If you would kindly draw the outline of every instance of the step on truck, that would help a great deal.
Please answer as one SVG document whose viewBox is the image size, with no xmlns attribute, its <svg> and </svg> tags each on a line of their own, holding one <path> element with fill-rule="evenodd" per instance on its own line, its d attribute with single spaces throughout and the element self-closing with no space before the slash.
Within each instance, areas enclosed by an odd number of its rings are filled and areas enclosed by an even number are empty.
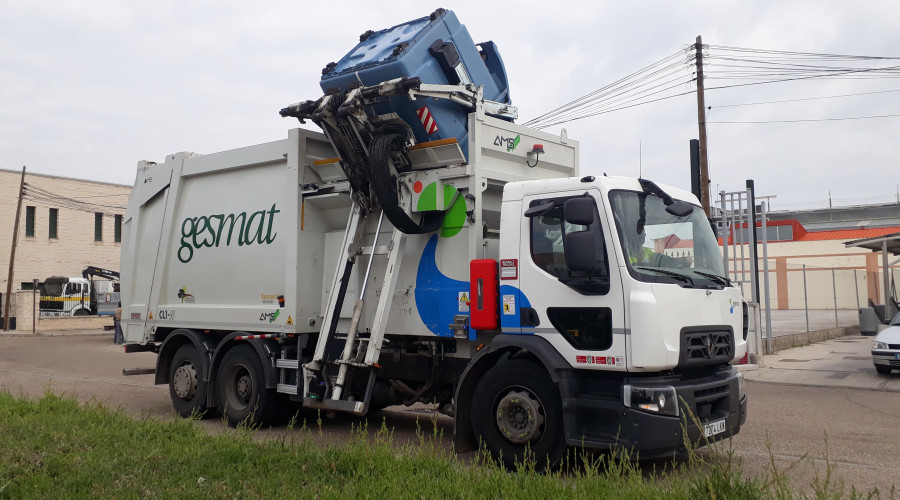
<svg viewBox="0 0 900 500">
<path fill-rule="evenodd" d="M 730 365 L 747 352 L 746 311 L 739 290 L 726 279 L 717 239 L 695 196 L 645 179 L 580 175 L 578 141 L 516 125 L 502 61 L 493 43 L 475 44 L 451 11 L 438 10 L 430 16 L 362 36 L 355 50 L 323 70 L 321 98 L 285 106 L 280 114 L 314 122 L 323 130 L 289 129 L 286 139 L 213 154 L 175 153 L 159 163 L 140 162 L 124 222 L 122 260 L 123 323 L 128 352 L 158 352 L 155 382 L 168 385 L 174 409 L 183 416 L 220 413 L 230 424 L 274 422 L 290 406 L 361 415 L 390 406 L 428 403 L 455 418 L 454 441 L 459 452 L 483 446 L 510 466 L 530 452 L 541 468 L 558 463 L 567 446 L 624 450 L 642 458 L 672 456 L 690 442 L 702 444 L 736 434 L 747 417 L 742 375 Z"/>
</svg>

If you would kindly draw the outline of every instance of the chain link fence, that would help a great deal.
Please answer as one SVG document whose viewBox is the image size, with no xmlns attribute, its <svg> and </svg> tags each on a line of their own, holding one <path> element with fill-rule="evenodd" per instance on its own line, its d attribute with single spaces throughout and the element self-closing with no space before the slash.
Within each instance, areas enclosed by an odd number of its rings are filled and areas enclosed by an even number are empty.
<svg viewBox="0 0 900 500">
<path fill-rule="evenodd" d="M 767 304 L 774 318 L 791 318 L 794 323 L 805 319 L 805 328 L 800 329 L 795 325 L 793 331 L 812 331 L 820 329 L 855 325 L 858 321 L 858 310 L 869 306 L 870 296 L 876 304 L 883 304 L 884 286 L 882 272 L 834 267 L 819 267 L 793 264 L 781 265 L 770 259 L 768 270 L 768 289 L 766 289 L 766 272 L 761 264 L 758 281 L 761 313 L 765 316 Z M 744 297 L 752 297 L 749 265 L 742 270 L 740 266 L 731 272 L 732 279 L 740 284 Z M 896 302 L 898 295 L 894 284 L 900 279 L 900 270 L 892 268 L 888 278 L 892 297 Z"/>
</svg>

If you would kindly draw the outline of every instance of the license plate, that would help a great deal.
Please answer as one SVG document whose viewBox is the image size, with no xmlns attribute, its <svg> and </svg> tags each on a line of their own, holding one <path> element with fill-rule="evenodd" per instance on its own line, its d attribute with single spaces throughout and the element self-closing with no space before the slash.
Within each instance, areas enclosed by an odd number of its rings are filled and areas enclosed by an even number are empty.
<svg viewBox="0 0 900 500">
<path fill-rule="evenodd" d="M 705 437 L 710 437 L 721 433 L 726 430 L 726 424 L 724 419 L 703 424 L 704 434 Z"/>
<path fill-rule="evenodd" d="M 894 356 L 895 356 L 895 360 L 900 360 L 900 353 L 895 353 Z"/>
</svg>

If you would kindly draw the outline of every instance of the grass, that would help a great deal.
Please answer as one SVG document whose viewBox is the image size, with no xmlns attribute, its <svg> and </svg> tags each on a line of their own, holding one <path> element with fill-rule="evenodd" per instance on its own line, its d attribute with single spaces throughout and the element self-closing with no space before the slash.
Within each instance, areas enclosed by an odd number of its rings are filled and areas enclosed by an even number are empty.
<svg viewBox="0 0 900 500">
<path fill-rule="evenodd" d="M 720 450 L 713 461 L 693 452 L 685 463 L 663 472 L 645 471 L 637 463 L 608 454 L 571 453 L 560 471 L 542 476 L 527 463 L 511 474 L 483 456 L 467 463 L 444 449 L 436 425 L 432 434 L 420 429 L 418 443 L 398 445 L 384 424 L 377 430 L 357 427 L 348 443 L 325 445 L 308 435 L 322 432 L 320 418 L 308 425 L 293 419 L 280 438 L 258 440 L 247 426 L 212 435 L 190 420 L 161 421 L 147 417 L 136 419 L 96 403 L 79 405 L 76 401 L 47 393 L 41 400 L 28 400 L 0 391 L 0 498 L 267 498 L 290 497 L 331 498 L 415 498 L 432 499 L 479 498 L 657 498 L 669 500 L 707 498 L 795 498 L 785 475 L 773 467 L 772 477 L 744 478 L 732 451 Z M 828 474 L 814 490 L 817 498 L 872 497 L 844 491 Z"/>
</svg>

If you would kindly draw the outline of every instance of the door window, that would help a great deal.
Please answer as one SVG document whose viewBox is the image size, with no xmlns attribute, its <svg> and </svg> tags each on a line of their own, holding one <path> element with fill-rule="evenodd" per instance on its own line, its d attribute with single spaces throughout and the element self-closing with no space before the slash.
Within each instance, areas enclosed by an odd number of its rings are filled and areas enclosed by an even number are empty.
<svg viewBox="0 0 900 500">
<path fill-rule="evenodd" d="M 600 219 L 595 206 L 593 222 L 589 225 L 575 224 L 567 221 L 565 217 L 565 201 L 577 197 L 567 197 L 548 200 L 534 200 L 526 215 L 531 217 L 530 225 L 531 253 L 533 261 L 540 269 L 560 279 L 579 278 L 603 278 L 609 275 L 607 256 Z M 593 236 L 594 246 L 594 258 L 597 264 L 592 274 L 584 271 L 573 271 L 567 266 L 565 249 L 566 235 L 580 232 L 588 232 Z M 539 212 L 532 215 L 532 211 Z"/>
</svg>

